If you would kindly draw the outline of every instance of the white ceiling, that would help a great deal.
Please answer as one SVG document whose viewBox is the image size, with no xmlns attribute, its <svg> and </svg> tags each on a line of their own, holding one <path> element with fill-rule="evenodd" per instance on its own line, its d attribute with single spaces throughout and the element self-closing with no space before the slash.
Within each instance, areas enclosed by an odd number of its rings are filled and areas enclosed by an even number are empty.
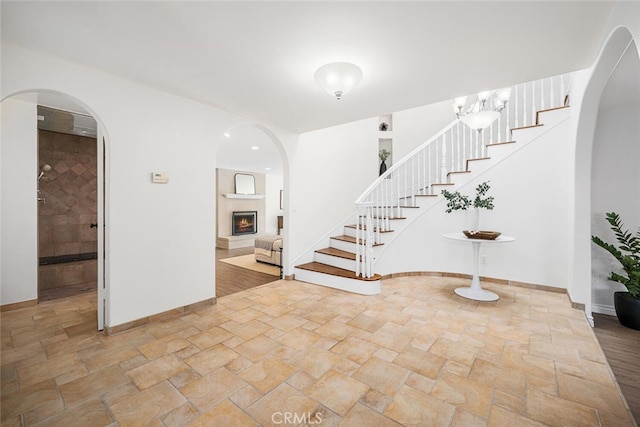
<svg viewBox="0 0 640 427">
<path fill-rule="evenodd" d="M 482 1 L 342 2 L 201 1 L 191 2 L 156 1 L 1 2 L 2 39 L 36 50 L 44 51 L 121 77 L 217 107 L 252 120 L 298 132 L 302 132 L 441 101 L 463 95 L 592 66 L 612 2 L 579 1 L 559 2 Z M 338 102 L 316 86 L 313 75 L 318 67 L 332 61 L 349 61 L 361 66 L 364 76 L 361 84 Z"/>
</svg>

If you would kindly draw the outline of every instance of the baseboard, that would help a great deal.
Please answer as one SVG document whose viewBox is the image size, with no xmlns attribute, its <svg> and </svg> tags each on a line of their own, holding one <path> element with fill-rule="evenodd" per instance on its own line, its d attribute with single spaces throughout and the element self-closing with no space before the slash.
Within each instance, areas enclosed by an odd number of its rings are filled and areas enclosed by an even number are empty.
<svg viewBox="0 0 640 427">
<path fill-rule="evenodd" d="M 27 307 L 37 306 L 37 299 L 32 299 L 34 300 L 30 300 L 13 303 L 6 304 L 4 305 L 0 305 L 0 312 L 3 312 L 15 310 Z"/>
<path fill-rule="evenodd" d="M 610 305 L 594 304 L 592 304 L 592 312 L 603 314 L 607 315 L 616 316 L 615 307 Z"/>
<path fill-rule="evenodd" d="M 154 322 L 165 320 L 193 311 L 207 306 L 216 304 L 217 298 L 214 297 L 201 301 L 183 306 L 174 309 L 148 316 L 118 325 L 114 326 L 105 326 L 104 330 L 107 335 L 113 335 L 141 326 Z"/>
<path fill-rule="evenodd" d="M 484 276 L 480 276 L 480 280 L 483 282 L 487 282 L 509 286 L 519 287 L 540 290 L 557 293 L 562 293 L 566 294 L 568 291 L 564 288 L 529 283 L 489 277 Z M 394 273 L 382 276 L 382 280 L 399 277 L 418 276 L 447 277 L 461 278 L 471 280 L 473 275 L 466 274 L 443 272 L 402 272 L 400 273 Z"/>
</svg>

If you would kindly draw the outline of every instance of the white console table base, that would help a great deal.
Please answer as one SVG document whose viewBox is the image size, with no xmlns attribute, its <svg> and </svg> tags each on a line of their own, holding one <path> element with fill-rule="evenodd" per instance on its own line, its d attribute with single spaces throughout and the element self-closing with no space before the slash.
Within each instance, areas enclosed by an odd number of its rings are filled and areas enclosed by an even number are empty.
<svg viewBox="0 0 640 427">
<path fill-rule="evenodd" d="M 462 233 L 449 233 L 442 235 L 445 237 L 453 240 L 466 241 L 472 243 L 473 255 L 473 278 L 469 287 L 456 288 L 454 291 L 457 295 L 470 299 L 480 301 L 495 301 L 499 299 L 499 295 L 481 288 L 479 274 L 479 259 L 480 245 L 483 243 L 505 243 L 514 241 L 515 238 L 508 236 L 499 236 L 496 240 L 473 239 L 467 237 Z"/>
</svg>

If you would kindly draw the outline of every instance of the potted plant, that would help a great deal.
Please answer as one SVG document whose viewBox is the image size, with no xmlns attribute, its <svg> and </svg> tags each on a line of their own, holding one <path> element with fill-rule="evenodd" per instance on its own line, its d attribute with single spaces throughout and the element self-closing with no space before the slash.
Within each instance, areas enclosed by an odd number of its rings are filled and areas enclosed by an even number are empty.
<svg viewBox="0 0 640 427">
<path fill-rule="evenodd" d="M 479 213 L 482 208 L 489 210 L 493 210 L 494 206 L 494 196 L 486 196 L 490 188 L 489 182 L 483 182 L 476 187 L 476 197 L 472 199 L 468 196 L 464 195 L 459 192 L 450 192 L 446 190 L 442 190 L 442 194 L 447 201 L 447 207 L 446 212 L 449 213 L 460 210 L 466 211 L 471 208 L 474 209 L 473 216 L 473 221 L 469 230 L 465 230 L 465 234 L 469 237 L 495 239 L 501 234 L 497 232 L 479 232 Z"/>
<path fill-rule="evenodd" d="M 614 212 L 608 212 L 605 217 L 619 244 L 618 248 L 611 244 L 605 242 L 597 236 L 592 236 L 593 242 L 607 251 L 619 261 L 625 274 L 611 272 L 608 279 L 623 284 L 627 290 L 614 292 L 614 303 L 616 314 L 621 324 L 632 329 L 640 330 L 640 227 L 634 236 L 629 230 L 623 230 L 623 224 L 618 214 Z"/>
<path fill-rule="evenodd" d="M 387 166 L 385 162 L 388 157 L 389 157 L 391 153 L 385 149 L 381 149 L 379 152 L 379 157 L 381 162 L 379 170 L 379 175 L 382 175 L 387 170 Z"/>
</svg>

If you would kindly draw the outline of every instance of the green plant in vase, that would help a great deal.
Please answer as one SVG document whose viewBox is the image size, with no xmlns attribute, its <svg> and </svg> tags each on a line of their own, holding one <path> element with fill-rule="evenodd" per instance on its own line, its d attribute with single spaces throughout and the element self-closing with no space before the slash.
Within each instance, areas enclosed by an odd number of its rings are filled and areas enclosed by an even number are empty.
<svg viewBox="0 0 640 427">
<path fill-rule="evenodd" d="M 442 194 L 447 201 L 447 207 L 446 212 L 451 213 L 455 211 L 461 210 L 465 211 L 469 209 L 475 209 L 473 225 L 471 233 L 477 232 L 479 228 L 479 210 L 482 209 L 493 210 L 494 206 L 494 196 L 486 196 L 490 189 L 489 182 L 483 182 L 476 187 L 476 193 L 474 198 L 462 194 L 458 191 L 450 192 L 446 189 L 442 190 Z"/>
<path fill-rule="evenodd" d="M 383 148 L 383 149 L 379 150 L 379 158 L 381 163 L 380 164 L 379 175 L 382 175 L 387 170 L 387 166 L 385 162 L 390 155 L 391 153 L 387 150 Z"/>
<path fill-rule="evenodd" d="M 629 230 L 623 230 L 623 224 L 618 213 L 610 212 L 605 215 L 611 229 L 614 233 L 619 244 L 619 248 L 595 236 L 590 237 L 594 243 L 607 251 L 621 264 L 624 274 L 611 272 L 607 279 L 623 284 L 628 291 L 614 293 L 614 303 L 617 316 L 622 325 L 635 329 L 640 330 L 640 227 L 634 236 Z"/>
</svg>

